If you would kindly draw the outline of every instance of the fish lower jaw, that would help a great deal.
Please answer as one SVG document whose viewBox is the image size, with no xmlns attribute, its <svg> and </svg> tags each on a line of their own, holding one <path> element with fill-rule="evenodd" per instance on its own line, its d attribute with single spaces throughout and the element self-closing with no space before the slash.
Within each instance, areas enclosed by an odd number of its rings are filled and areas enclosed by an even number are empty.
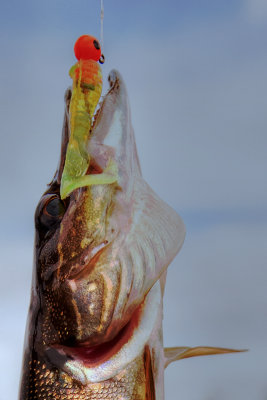
<svg viewBox="0 0 267 400">
<path fill-rule="evenodd" d="M 144 351 L 145 346 L 148 342 L 158 320 L 158 316 L 161 311 L 161 294 L 159 282 L 157 282 L 147 295 L 145 300 L 134 313 L 131 319 L 115 338 L 108 342 L 95 346 L 81 345 L 74 347 L 55 345 L 48 349 L 47 356 L 52 364 L 60 370 L 66 373 L 72 378 L 78 381 L 82 384 L 94 383 L 109 379 L 116 375 Z"/>
</svg>

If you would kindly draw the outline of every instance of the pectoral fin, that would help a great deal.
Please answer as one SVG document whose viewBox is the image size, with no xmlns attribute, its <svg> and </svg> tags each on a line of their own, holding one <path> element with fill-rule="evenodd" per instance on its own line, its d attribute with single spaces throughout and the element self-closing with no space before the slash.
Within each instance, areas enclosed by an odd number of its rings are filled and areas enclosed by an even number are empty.
<svg viewBox="0 0 267 400">
<path fill-rule="evenodd" d="M 198 356 L 212 355 L 230 353 L 241 352 L 248 351 L 246 350 L 239 350 L 223 348 L 211 347 L 204 347 L 201 346 L 197 347 L 174 347 L 164 348 L 165 364 L 165 369 L 171 362 L 187 358 Z"/>
</svg>

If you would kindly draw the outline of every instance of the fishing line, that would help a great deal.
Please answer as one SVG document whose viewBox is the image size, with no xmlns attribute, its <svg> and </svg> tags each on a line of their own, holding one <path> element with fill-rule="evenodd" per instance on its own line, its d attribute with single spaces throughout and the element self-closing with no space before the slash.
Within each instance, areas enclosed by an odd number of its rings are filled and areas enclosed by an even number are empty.
<svg viewBox="0 0 267 400">
<path fill-rule="evenodd" d="M 103 53 L 104 43 L 104 37 L 103 28 L 104 12 L 104 1 L 102 0 L 100 0 L 100 5 L 101 9 L 100 14 L 100 42 L 102 51 Z"/>
</svg>

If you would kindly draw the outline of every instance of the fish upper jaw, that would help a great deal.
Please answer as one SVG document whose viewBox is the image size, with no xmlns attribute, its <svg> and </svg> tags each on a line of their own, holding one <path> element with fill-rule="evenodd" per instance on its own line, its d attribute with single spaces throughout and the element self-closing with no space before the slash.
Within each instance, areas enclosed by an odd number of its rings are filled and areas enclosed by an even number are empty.
<svg viewBox="0 0 267 400">
<path fill-rule="evenodd" d="M 89 143 L 93 148 L 95 144 L 101 144 L 106 147 L 115 149 L 115 161 L 118 167 L 118 184 L 124 192 L 124 194 L 129 193 L 135 178 L 141 176 L 141 170 L 139 160 L 137 153 L 134 132 L 132 127 L 129 101 L 125 85 L 118 71 L 114 70 L 109 74 L 108 81 L 109 79 L 110 89 L 103 102 L 100 112 L 93 129 L 92 139 Z"/>
</svg>

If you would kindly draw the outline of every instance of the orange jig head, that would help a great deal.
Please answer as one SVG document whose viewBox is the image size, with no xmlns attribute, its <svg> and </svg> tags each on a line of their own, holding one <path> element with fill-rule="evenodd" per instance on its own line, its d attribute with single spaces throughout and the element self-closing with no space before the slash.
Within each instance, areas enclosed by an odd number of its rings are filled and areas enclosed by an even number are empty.
<svg viewBox="0 0 267 400">
<path fill-rule="evenodd" d="M 102 64 L 103 64 L 105 59 L 103 54 L 101 54 L 101 48 L 99 42 L 95 37 L 88 35 L 81 35 L 77 40 L 74 46 L 74 52 L 76 57 L 78 61 L 82 59 L 83 60 L 93 60 L 98 61 Z"/>
</svg>

